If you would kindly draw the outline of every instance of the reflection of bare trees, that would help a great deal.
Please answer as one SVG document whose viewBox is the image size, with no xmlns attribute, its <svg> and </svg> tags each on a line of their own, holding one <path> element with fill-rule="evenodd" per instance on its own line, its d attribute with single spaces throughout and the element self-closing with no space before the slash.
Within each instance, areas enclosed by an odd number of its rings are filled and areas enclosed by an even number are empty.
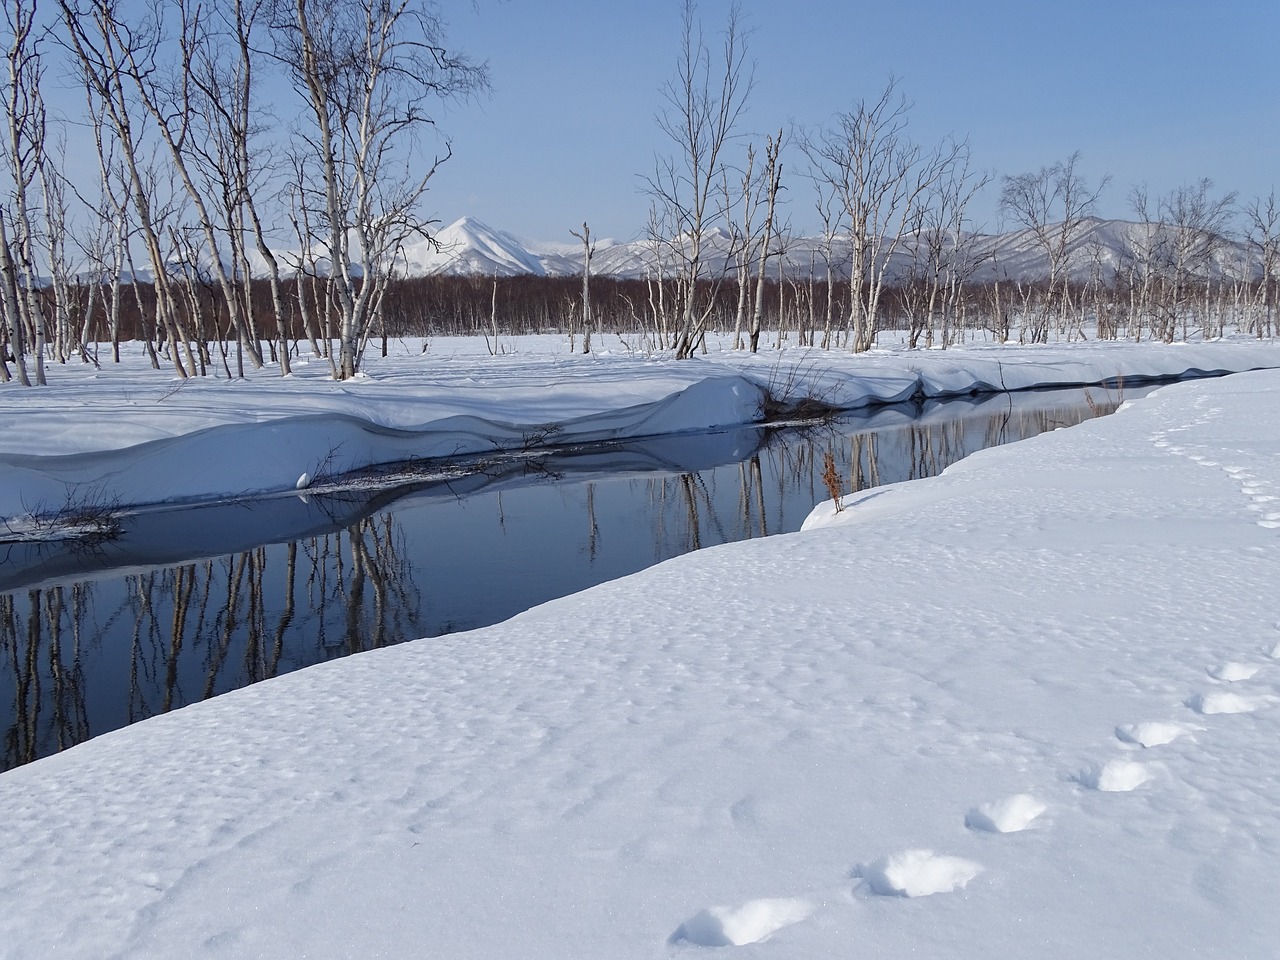
<svg viewBox="0 0 1280 960">
<path fill-rule="evenodd" d="M 764 482 L 760 456 L 758 454 L 739 464 L 738 535 L 735 539 L 745 539 L 769 534 L 765 503 Z"/>
<path fill-rule="evenodd" d="M 110 729 L 313 663 L 425 634 L 423 604 L 399 523 L 386 512 L 326 534 L 93 583 L 45 587 L 0 595 L 0 701 L 12 703 L 12 720 L 0 720 L 4 768 L 23 763 Z M 633 480 L 621 517 L 634 526 L 630 508 L 643 501 L 656 561 L 714 544 L 796 529 L 815 503 L 830 495 L 823 480 L 824 455 L 830 451 L 841 488 L 855 492 L 886 483 L 934 475 L 974 450 L 1068 425 L 1118 406 L 1120 396 L 1096 395 L 1089 402 L 1028 409 L 997 403 L 998 413 L 869 429 L 838 423 L 770 438 L 747 459 L 717 468 Z M 589 562 L 636 541 L 610 532 L 616 518 L 604 509 L 610 487 L 588 482 L 584 500 L 569 497 L 586 516 L 586 527 L 564 523 L 574 543 L 582 543 Z M 519 524 L 503 525 L 505 507 L 500 495 L 495 506 L 504 535 L 518 536 Z M 491 601 L 493 587 L 477 577 L 476 607 Z"/>
<path fill-rule="evenodd" d="M 91 589 L 80 584 L 30 590 L 23 594 L 0 594 L 0 648 L 13 690 L 13 721 L 3 734 L 3 769 L 29 762 L 46 752 L 63 749 L 90 737 L 85 698 L 85 679 L 81 657 L 81 623 Z"/>
<path fill-rule="evenodd" d="M 968 454 L 963 421 L 954 421 L 946 423 L 929 425 L 913 425 L 907 429 L 908 461 L 907 479 L 916 479 L 938 475 L 948 465 Z"/>
<path fill-rule="evenodd" d="M 847 463 L 851 481 L 851 493 L 881 485 L 880 474 L 879 434 L 872 432 L 854 434 L 850 439 L 850 453 Z M 837 459 L 837 468 L 842 467 L 841 463 Z"/>
<path fill-rule="evenodd" d="M 1 692 L 12 684 L 13 721 L 4 734 L 4 769 L 87 740 L 92 732 L 101 732 L 325 659 L 416 637 L 420 603 L 397 526 L 390 513 L 360 521 L 346 529 L 290 544 L 260 547 L 240 553 L 137 574 L 95 585 L 58 586 L 0 595 Z M 83 660 L 85 643 L 104 661 L 87 678 Z M 90 728 L 89 703 L 94 704 L 95 731 Z"/>
<path fill-rule="evenodd" d="M 362 520 L 342 531 L 307 540 L 301 545 L 305 563 L 310 563 L 305 582 L 309 619 L 317 621 L 319 646 L 327 659 L 378 647 L 415 636 L 414 628 L 418 620 L 419 597 L 411 579 L 411 562 L 404 554 L 393 516 L 388 512 L 379 517 Z M 330 610 L 341 610 L 341 629 L 335 637 L 330 624 Z M 297 558 L 290 558 L 291 586 Z M 289 608 L 292 617 L 292 598 Z"/>
<path fill-rule="evenodd" d="M 586 504 L 589 534 L 588 539 L 588 551 L 589 559 L 594 562 L 596 560 L 599 546 L 599 527 L 595 507 L 595 493 L 596 483 L 588 482 L 586 486 Z"/>
</svg>

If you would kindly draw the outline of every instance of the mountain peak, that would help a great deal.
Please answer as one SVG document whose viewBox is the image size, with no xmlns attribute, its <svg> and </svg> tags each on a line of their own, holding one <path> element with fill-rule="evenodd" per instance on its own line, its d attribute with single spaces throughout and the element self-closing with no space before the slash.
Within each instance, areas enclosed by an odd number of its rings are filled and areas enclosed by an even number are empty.
<svg viewBox="0 0 1280 960">
<path fill-rule="evenodd" d="M 554 276 L 580 275 L 584 266 L 581 245 L 567 242 L 525 240 L 467 214 L 440 230 L 434 239 L 405 246 L 402 267 L 409 275 Z M 1140 224 L 1092 217 L 1082 221 L 1070 241 L 1068 270 L 1078 279 L 1101 266 L 1115 267 L 1131 257 Z M 1023 229 L 1006 233 L 971 235 L 982 267 L 972 279 L 979 282 L 996 277 L 1033 279 L 1047 275 L 1046 255 L 1031 231 Z M 596 275 L 640 279 L 671 271 L 671 259 L 648 238 L 624 243 L 602 242 L 597 246 L 591 269 Z M 788 276 L 805 274 L 808 270 L 825 270 L 825 256 L 831 255 L 835 275 L 848 277 L 848 238 L 793 237 L 788 241 L 783 267 Z M 710 272 L 733 274 L 731 234 L 715 228 L 704 235 L 704 259 Z M 890 277 L 905 276 L 910 267 L 915 240 L 905 236 L 890 265 Z M 778 276 L 778 260 L 770 260 L 769 276 Z M 1233 263 L 1240 258 L 1228 248 L 1221 255 Z"/>
</svg>

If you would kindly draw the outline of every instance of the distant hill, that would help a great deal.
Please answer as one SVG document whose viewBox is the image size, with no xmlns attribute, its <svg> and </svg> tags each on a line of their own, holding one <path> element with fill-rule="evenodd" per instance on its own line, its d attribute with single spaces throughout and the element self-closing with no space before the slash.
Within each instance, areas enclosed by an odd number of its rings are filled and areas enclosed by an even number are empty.
<svg viewBox="0 0 1280 960">
<path fill-rule="evenodd" d="M 398 272 L 410 276 L 578 276 L 584 267 L 581 243 L 529 240 L 492 227 L 472 217 L 463 217 L 428 238 L 406 243 L 395 263 Z M 1151 233 L 1161 227 L 1127 221 L 1090 218 L 1082 222 L 1068 242 L 1068 275 L 1077 282 L 1097 275 L 1107 283 L 1134 258 L 1135 252 L 1151 246 Z M 1048 276 L 1048 259 L 1031 231 L 1021 230 L 997 234 L 968 234 L 973 270 L 969 281 L 980 283 L 1001 279 L 1032 281 Z M 822 237 L 783 237 L 783 256 L 770 255 L 766 276 L 825 279 L 829 256 L 836 279 L 849 279 L 849 242 L 837 236 L 828 243 Z M 592 262 L 592 275 L 640 280 L 675 271 L 671 251 L 647 238 L 628 242 L 598 241 Z M 1214 276 L 1238 276 L 1245 270 L 1255 279 L 1262 274 L 1244 243 L 1216 237 L 1213 260 L 1207 272 Z M 713 230 L 704 239 L 705 275 L 733 274 L 733 240 L 727 233 Z M 902 239 L 886 271 L 891 283 L 908 278 L 915 260 L 913 238 Z M 300 261 L 296 250 L 276 251 L 283 272 L 290 273 Z M 265 264 L 255 253 L 250 256 L 254 275 L 265 276 Z M 310 268 L 326 273 L 329 262 L 322 259 Z M 190 270 L 177 262 L 170 267 L 175 276 Z M 150 270 L 139 268 L 137 279 L 150 281 Z"/>
<path fill-rule="evenodd" d="M 402 264 L 408 275 L 570 276 L 582 273 L 583 259 L 581 244 L 527 241 L 466 216 L 441 230 L 432 242 L 421 241 L 406 249 Z M 1144 246 L 1149 228 L 1143 224 L 1117 220 L 1086 219 L 1069 242 L 1068 266 L 1071 278 L 1080 281 L 1098 272 L 1108 281 Z M 1048 274 L 1048 259 L 1029 230 L 971 235 L 976 266 L 972 278 L 976 283 L 1004 278 L 1027 281 L 1042 278 Z M 821 237 L 785 237 L 783 258 L 770 257 L 767 274 L 776 279 L 780 268 L 786 277 L 825 277 L 828 255 L 837 278 L 848 279 L 849 243 L 836 237 L 827 245 Z M 662 261 L 659 248 L 651 239 L 617 243 L 602 240 L 592 258 L 592 272 L 596 275 L 638 279 L 657 275 Z M 1211 272 L 1216 275 L 1234 275 L 1247 260 L 1244 244 L 1222 239 Z M 713 233 L 703 240 L 708 272 L 717 274 L 724 269 L 733 244 L 726 233 Z M 914 259 L 912 239 L 903 238 L 887 271 L 891 281 L 907 277 Z M 666 273 L 672 270 L 668 255 Z"/>
</svg>

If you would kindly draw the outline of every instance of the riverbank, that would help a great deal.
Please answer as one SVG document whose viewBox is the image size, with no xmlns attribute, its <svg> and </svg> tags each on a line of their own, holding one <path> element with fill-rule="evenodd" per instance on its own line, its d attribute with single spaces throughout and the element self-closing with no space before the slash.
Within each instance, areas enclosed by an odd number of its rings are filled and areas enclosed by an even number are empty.
<svg viewBox="0 0 1280 960">
<path fill-rule="evenodd" d="M 403 645 L 307 669 L 145 722 L 0 776 L 0 956 L 27 957 L 393 955 L 651 958 L 697 954 L 704 946 L 741 944 L 748 956 L 1123 957 L 1269 956 L 1280 932 L 1270 901 L 1279 878 L 1280 606 L 1280 373 L 1262 372 L 1166 387 L 1113 416 L 971 456 L 937 478 L 878 489 L 817 511 L 807 532 L 700 551 L 477 631 Z"/>
<path fill-rule="evenodd" d="M 503 341 L 501 355 L 490 355 L 482 338 L 395 343 L 388 358 L 370 358 L 366 375 L 343 383 L 330 380 L 326 361 L 298 362 L 287 379 L 267 367 L 243 381 L 173 379 L 171 371 L 150 370 L 140 349 L 128 350 L 122 367 L 60 366 L 47 389 L 0 388 L 0 528 L 10 538 L 38 538 L 125 507 L 252 497 L 313 488 L 370 465 L 609 439 L 653 436 L 758 422 L 772 410 L 810 400 L 838 409 L 981 392 L 1102 383 L 1121 391 L 1124 383 L 1280 366 L 1280 344 L 1247 340 L 1175 345 L 1093 342 L 1039 347 L 979 346 L 929 351 L 881 350 L 863 354 L 795 349 L 748 354 L 720 348 L 689 362 L 605 350 L 588 356 L 567 354 L 560 338 L 530 337 Z"/>
</svg>

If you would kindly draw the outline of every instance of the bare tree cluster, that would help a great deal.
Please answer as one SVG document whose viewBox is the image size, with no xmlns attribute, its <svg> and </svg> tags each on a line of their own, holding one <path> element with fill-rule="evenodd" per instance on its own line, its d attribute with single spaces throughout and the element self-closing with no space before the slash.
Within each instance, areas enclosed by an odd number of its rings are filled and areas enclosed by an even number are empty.
<svg viewBox="0 0 1280 960">
<path fill-rule="evenodd" d="M 145 343 L 155 365 L 167 361 L 181 378 L 220 370 L 230 377 L 273 360 L 285 375 L 300 338 L 343 379 L 356 373 L 405 242 L 430 227 L 421 207 L 428 181 L 451 152 L 433 128 L 441 105 L 484 89 L 487 71 L 447 48 L 439 5 L 433 0 L 232 0 L 220 5 L 191 0 L 48 0 L 13 0 L 0 23 L 6 47 L 0 217 L 0 326 L 7 353 L 0 357 L 0 378 L 44 383 L 44 360 L 96 359 L 96 343 L 110 342 L 116 360 L 123 300 L 142 308 L 141 286 L 149 287 Z M 70 184 L 61 125 L 72 123 L 92 129 L 99 183 Z M 39 90 L 51 68 L 68 75 L 83 89 L 84 115 L 52 123 Z M 265 305 L 252 294 L 252 278 L 266 277 L 272 295 Z M 279 254 L 282 236 L 296 241 L 294 253 Z M 291 301 L 284 279 L 302 276 Z M 85 214 L 77 225 L 71 203 Z"/>
<path fill-rule="evenodd" d="M 743 128 L 755 81 L 748 31 L 735 4 L 718 32 L 705 32 L 694 0 L 684 0 L 674 75 L 661 89 L 657 125 L 667 147 L 643 182 L 651 202 L 643 280 L 611 280 L 584 220 L 580 294 L 567 294 L 558 280 L 472 279 L 434 283 L 404 276 L 405 245 L 429 234 L 422 203 L 431 179 L 452 152 L 433 122 L 441 106 L 484 90 L 487 71 L 448 48 L 438 0 L 144 0 L 13 0 L 1 19 L 3 135 L 0 139 L 0 382 L 42 385 L 51 362 L 119 360 L 121 340 L 136 340 L 156 368 L 169 365 L 177 376 L 237 376 L 272 362 L 283 375 L 301 350 L 328 361 L 336 379 L 355 375 L 372 340 L 398 336 L 485 332 L 495 353 L 503 331 L 564 330 L 587 353 L 606 331 L 684 359 L 704 348 L 708 332 L 732 332 L 733 346 L 758 351 L 771 328 L 775 342 L 865 351 L 889 335 L 911 346 L 948 346 L 974 337 L 1042 343 L 1052 338 L 1220 336 L 1230 328 L 1273 337 L 1280 270 L 1280 210 L 1273 195 L 1241 203 L 1203 179 L 1155 197 L 1142 187 L 1130 193 L 1133 222 L 1104 224 L 1093 216 L 1109 177 L 1086 177 L 1078 152 L 1038 170 L 1000 177 L 1000 211 L 1009 233 L 983 234 L 972 222 L 973 201 L 994 177 L 974 168 L 964 139 L 920 140 L 911 129 L 912 108 L 895 78 L 821 124 L 758 136 Z M 817 238 L 795 236 L 786 213 L 793 196 L 783 170 L 805 182 L 822 228 Z M 40 92 L 52 72 L 72 79 L 84 99 L 81 116 L 53 117 Z M 69 179 L 67 125 L 91 132 L 93 183 Z"/>
</svg>

